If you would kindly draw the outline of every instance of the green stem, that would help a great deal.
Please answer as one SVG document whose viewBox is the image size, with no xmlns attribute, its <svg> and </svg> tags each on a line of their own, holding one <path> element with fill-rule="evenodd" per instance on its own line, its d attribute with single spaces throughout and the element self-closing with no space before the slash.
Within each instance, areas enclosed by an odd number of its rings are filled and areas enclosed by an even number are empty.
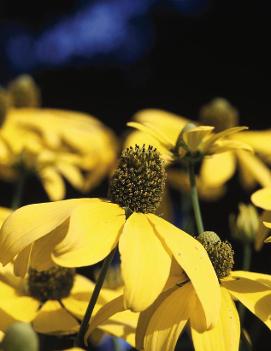
<svg viewBox="0 0 271 351">
<path fill-rule="evenodd" d="M 243 258 L 242 269 L 247 271 L 250 269 L 252 252 L 250 243 L 244 243 L 243 246 Z M 240 320 L 242 326 L 245 316 L 246 309 L 240 302 L 238 308 Z"/>
<path fill-rule="evenodd" d="M 16 210 L 21 205 L 23 193 L 24 187 L 26 180 L 27 176 L 25 171 L 23 169 L 22 172 L 21 172 L 18 180 L 15 185 L 15 189 L 13 197 L 11 204 L 11 208 L 12 210 Z"/>
<path fill-rule="evenodd" d="M 93 292 L 83 319 L 77 336 L 75 340 L 75 344 L 74 345 L 78 347 L 83 347 L 84 345 L 84 337 L 87 330 L 90 319 L 96 303 L 107 273 L 109 267 L 116 251 L 116 248 L 104 259 L 102 267 L 98 278 Z"/>
<path fill-rule="evenodd" d="M 188 164 L 188 170 L 190 185 L 190 189 L 193 209 L 194 211 L 195 220 L 197 228 L 198 234 L 202 233 L 204 230 L 199 201 L 196 183 L 196 179 L 195 175 L 194 166 L 193 162 L 189 161 Z"/>
</svg>

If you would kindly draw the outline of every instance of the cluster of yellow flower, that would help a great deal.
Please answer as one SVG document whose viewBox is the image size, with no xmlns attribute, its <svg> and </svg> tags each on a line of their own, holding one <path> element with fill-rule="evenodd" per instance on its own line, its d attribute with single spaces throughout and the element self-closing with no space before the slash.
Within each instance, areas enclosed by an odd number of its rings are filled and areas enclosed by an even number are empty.
<svg viewBox="0 0 271 351">
<path fill-rule="evenodd" d="M 44 109 L 37 107 L 40 97 L 35 83 L 28 77 L 23 76 L 10 84 L 7 89 L 0 92 L 2 101 L 2 125 L 0 131 L 0 175 L 17 183 L 29 170 L 39 176 L 52 202 L 28 205 L 14 210 L 3 209 L 0 213 L 2 225 L 0 233 L 0 303 L 0 329 L 5 333 L 14 322 L 21 321 L 30 323 L 36 332 L 44 334 L 76 334 L 74 346 L 81 347 L 90 342 L 101 338 L 102 331 L 124 339 L 139 350 L 152 351 L 173 351 L 182 332 L 187 327 L 196 351 L 238 351 L 243 319 L 242 307 L 238 312 L 234 301 L 238 300 L 271 330 L 271 275 L 250 272 L 248 258 L 244 265 L 245 270 L 233 270 L 234 252 L 230 242 L 221 240 L 215 232 L 204 229 L 198 194 L 206 199 L 218 199 L 225 191 L 225 184 L 234 174 L 238 165 L 243 186 L 250 190 L 256 183 L 265 188 L 252 194 L 252 203 L 265 210 L 260 221 L 255 208 L 241 205 L 239 218 L 232 218 L 233 236 L 239 239 L 249 249 L 257 234 L 256 248 L 260 249 L 271 227 L 271 173 L 267 164 L 271 162 L 270 130 L 259 132 L 245 131 L 247 127 L 238 126 L 238 113 L 225 99 L 216 99 L 202 109 L 200 122 L 196 123 L 185 118 L 160 110 L 146 110 L 139 112 L 128 126 L 134 128 L 126 140 L 124 149 L 116 167 L 117 144 L 112 132 L 91 116 L 76 112 Z M 198 235 L 186 232 L 158 215 L 167 186 L 166 176 L 171 184 L 182 192 L 189 192 Z M 93 198 L 63 199 L 65 194 L 62 176 L 80 191 L 88 191 L 107 173 L 111 173 L 108 199 Z M 75 272 L 75 268 L 93 265 L 104 260 L 96 284 Z M 110 268 L 111 261 L 118 250 L 121 258 L 120 271 Z M 199 172 L 194 171 L 199 164 Z"/>
</svg>

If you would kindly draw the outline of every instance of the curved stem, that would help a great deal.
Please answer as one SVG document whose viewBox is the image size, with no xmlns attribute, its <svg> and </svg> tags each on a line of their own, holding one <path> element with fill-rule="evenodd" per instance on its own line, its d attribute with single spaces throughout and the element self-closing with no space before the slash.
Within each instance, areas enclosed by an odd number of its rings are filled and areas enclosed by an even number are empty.
<svg viewBox="0 0 271 351">
<path fill-rule="evenodd" d="M 202 233 L 204 230 L 199 201 L 197 189 L 196 184 L 196 180 L 193 162 L 189 161 L 188 164 L 188 170 L 190 185 L 191 198 L 194 212 L 195 220 L 197 228 L 198 234 Z"/>
<path fill-rule="evenodd" d="M 114 248 L 111 253 L 104 259 L 102 267 L 98 278 L 93 292 L 83 319 L 77 336 L 75 340 L 75 346 L 80 347 L 84 346 L 84 337 L 87 330 L 90 319 L 96 303 L 99 296 L 100 291 L 104 282 L 108 269 L 112 260 L 117 249 L 118 248 Z"/>
<path fill-rule="evenodd" d="M 12 210 L 16 210 L 21 205 L 23 193 L 25 183 L 27 176 L 26 171 L 22 170 L 22 172 L 21 172 L 18 180 L 15 185 L 15 189 L 13 197 L 11 204 L 11 208 Z"/>
</svg>

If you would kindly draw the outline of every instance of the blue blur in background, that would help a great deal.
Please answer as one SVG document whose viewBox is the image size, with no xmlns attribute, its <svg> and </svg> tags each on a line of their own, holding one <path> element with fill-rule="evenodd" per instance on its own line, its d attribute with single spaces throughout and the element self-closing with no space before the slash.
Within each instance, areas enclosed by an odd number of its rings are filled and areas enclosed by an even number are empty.
<svg viewBox="0 0 271 351">
<path fill-rule="evenodd" d="M 0 25 L 0 47 L 3 52 L 2 67 L 3 63 L 13 75 L 23 72 L 30 72 L 37 68 L 48 68 L 69 65 L 96 64 L 103 65 L 110 64 L 111 66 L 115 64 L 122 65 L 134 63 L 150 51 L 155 40 L 155 30 L 151 14 L 157 9 L 161 11 L 165 10 L 176 11 L 188 16 L 198 16 L 208 8 L 208 0 L 96 0 L 94 1 L 78 1 L 75 9 L 47 23 L 38 31 L 31 30 L 27 24 L 18 23 L 13 21 Z"/>
</svg>

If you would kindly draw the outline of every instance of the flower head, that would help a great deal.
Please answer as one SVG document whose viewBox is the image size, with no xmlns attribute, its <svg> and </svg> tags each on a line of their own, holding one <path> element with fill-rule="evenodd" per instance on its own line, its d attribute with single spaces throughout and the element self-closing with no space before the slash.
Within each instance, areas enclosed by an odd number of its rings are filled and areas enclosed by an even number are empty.
<svg viewBox="0 0 271 351">
<path fill-rule="evenodd" d="M 12 269 L 12 264 L 0 270 L 0 329 L 5 332 L 8 327 L 17 321 L 21 321 L 31 323 L 35 331 L 44 334 L 72 334 L 78 331 L 81 320 L 87 307 L 89 298 L 94 288 L 94 283 L 82 276 L 75 273 L 74 269 L 69 269 L 55 266 L 47 271 L 39 272 L 31 269 L 24 279 L 13 276 Z M 116 291 L 103 288 L 94 311 L 95 314 L 102 305 L 119 295 L 120 291 Z M 102 331 L 107 331 L 116 336 L 126 338 L 124 334 L 120 329 L 116 327 L 116 320 L 113 318 L 111 322 L 101 327 Z M 131 325 L 135 325 L 137 318 L 135 313 L 129 320 Z M 129 316 L 128 312 L 125 316 Z"/>
<path fill-rule="evenodd" d="M 214 323 L 220 301 L 218 281 L 208 256 L 202 245 L 192 237 L 153 213 L 159 203 L 158 192 L 163 190 L 163 182 L 164 173 L 161 169 L 162 165 L 155 150 L 151 148 L 147 149 L 130 149 L 125 152 L 111 184 L 110 194 L 116 203 L 98 199 L 76 199 L 25 206 L 14 212 L 4 223 L 0 235 L 0 260 L 4 265 L 15 258 L 15 272 L 23 276 L 30 266 L 38 270 L 48 269 L 55 264 L 66 267 L 74 267 L 90 265 L 98 262 L 106 257 L 118 244 L 121 256 L 121 267 L 124 284 L 125 305 L 135 311 L 141 311 L 148 307 L 162 291 L 170 274 L 172 259 L 176 260 L 189 277 L 197 292 L 206 314 L 207 324 L 210 325 Z M 208 288 L 205 283 L 206 275 L 209 280 Z M 144 188 L 139 183 L 140 179 L 145 184 Z M 151 190 L 151 197 L 144 193 Z M 211 299 L 213 304 L 211 309 L 209 304 Z M 140 176 L 141 172 L 145 175 L 144 179 Z M 208 289 L 212 285 L 212 294 Z M 147 180 L 152 184 L 147 186 Z M 144 164 L 138 162 L 139 158 Z M 134 198 L 138 199 L 135 204 Z"/>
<path fill-rule="evenodd" d="M 197 293 L 189 281 L 179 282 L 180 278 L 176 273 L 171 277 L 171 287 L 162 293 L 148 309 L 140 313 L 136 333 L 136 349 L 150 351 L 174 351 L 179 336 L 187 325 L 190 330 L 195 350 L 200 351 L 205 350 L 216 351 L 218 346 L 225 350 L 237 351 L 239 347 L 240 333 L 240 323 L 238 313 L 233 300 L 238 300 L 271 329 L 270 314 L 271 309 L 270 305 L 271 299 L 270 289 L 271 285 L 271 275 L 242 271 L 229 271 L 232 266 L 232 249 L 226 242 L 227 248 L 215 232 L 204 232 L 199 239 L 207 249 L 220 281 L 221 306 L 219 310 L 219 317 L 217 323 L 211 328 L 206 325 L 201 303 L 199 301 Z M 100 309 L 90 324 L 89 332 L 114 314 L 124 310 L 123 297 L 120 296 Z M 221 270 L 227 272 L 227 276 L 221 277 Z M 230 253 L 227 259 L 226 252 Z M 124 318 L 123 323 L 127 323 Z"/>
</svg>

